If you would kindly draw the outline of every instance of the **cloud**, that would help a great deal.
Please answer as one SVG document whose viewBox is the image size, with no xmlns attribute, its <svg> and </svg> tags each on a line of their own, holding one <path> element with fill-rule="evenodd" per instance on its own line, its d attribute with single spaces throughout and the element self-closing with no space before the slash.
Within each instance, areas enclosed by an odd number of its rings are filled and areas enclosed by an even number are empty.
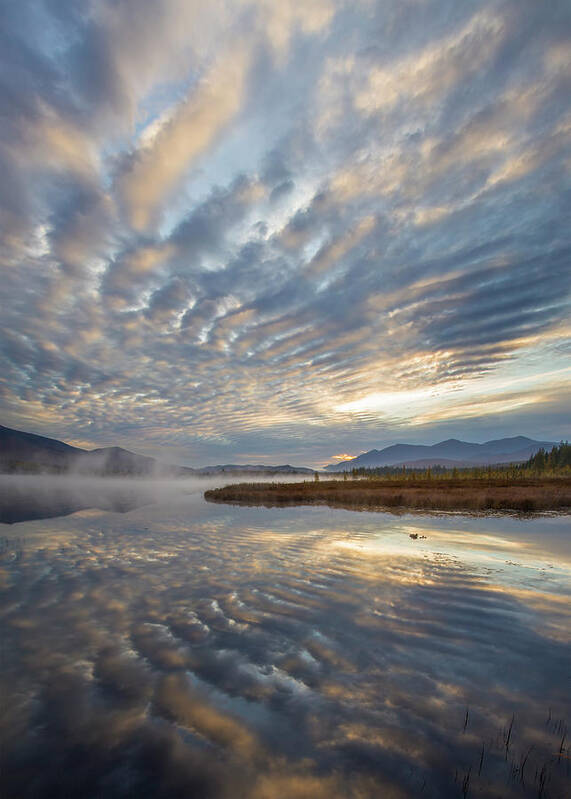
<svg viewBox="0 0 571 799">
<path fill-rule="evenodd" d="M 246 46 L 242 44 L 215 63 L 201 80 L 199 84 L 191 90 L 187 99 L 179 105 L 174 115 L 157 133 L 153 141 L 137 154 L 121 176 L 119 182 L 119 191 L 125 203 L 130 221 L 136 229 L 146 229 L 161 202 L 180 180 L 194 159 L 207 149 L 240 110 L 250 57 Z"/>
<path fill-rule="evenodd" d="M 430 441 L 442 430 L 455 435 L 501 436 L 500 409 L 510 430 L 520 420 L 530 435 L 559 437 L 566 391 L 553 377 L 565 364 L 569 286 L 567 264 L 571 242 L 564 219 L 569 201 L 566 35 L 570 22 L 567 3 L 553 3 L 549 13 L 535 3 L 486 2 L 476 7 L 442 1 L 347 5 L 328 1 L 302 8 L 296 3 L 193 4 L 177 0 L 84 4 L 59 1 L 35 7 L 5 8 L 2 56 L 0 157 L 3 289 L 7 299 L 1 330 L 1 390 L 6 423 L 50 434 L 126 444 L 151 454 L 166 443 L 187 463 L 240 460 L 243 455 L 320 463 L 333 451 L 358 451 L 407 434 L 407 418 L 418 420 L 414 433 Z M 498 397 L 492 386 L 527 372 L 532 382 Z M 361 414 L 336 412 L 380 395 L 387 403 Z M 406 414 L 398 413 L 403 394 L 412 398 Z M 253 432 L 264 431 L 256 448 Z"/>
<path fill-rule="evenodd" d="M 389 108 L 400 101 L 416 103 L 436 103 L 461 81 L 467 81 L 488 61 L 501 42 L 503 34 L 503 27 L 501 18 L 486 10 L 474 14 L 467 22 L 451 33 L 432 42 L 426 47 L 385 68 L 376 65 L 367 73 L 365 84 L 355 97 L 354 106 L 359 112 L 368 113 Z"/>
</svg>

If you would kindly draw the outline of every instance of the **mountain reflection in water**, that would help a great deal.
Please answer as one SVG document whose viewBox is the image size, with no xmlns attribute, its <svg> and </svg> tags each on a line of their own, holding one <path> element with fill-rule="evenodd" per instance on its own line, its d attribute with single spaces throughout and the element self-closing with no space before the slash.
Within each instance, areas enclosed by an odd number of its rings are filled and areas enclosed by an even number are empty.
<svg viewBox="0 0 571 799">
<path fill-rule="evenodd" d="M 91 508 L 124 513 L 151 502 L 153 497 L 146 484 L 136 480 L 74 479 L 47 477 L 35 479 L 29 477 L 12 476 L 0 478 L 0 523 L 7 524 L 64 516 Z"/>
<path fill-rule="evenodd" d="M 169 494 L 155 494 L 151 503 L 122 515 L 94 510 L 62 518 L 4 526 L 2 542 L 2 741 L 0 747 L 4 799 L 31 797 L 284 797 L 564 797 L 570 788 L 568 742 L 571 554 L 567 517 L 532 519 L 401 516 L 312 508 L 238 508 L 205 504 L 199 488 L 172 487 Z"/>
</svg>

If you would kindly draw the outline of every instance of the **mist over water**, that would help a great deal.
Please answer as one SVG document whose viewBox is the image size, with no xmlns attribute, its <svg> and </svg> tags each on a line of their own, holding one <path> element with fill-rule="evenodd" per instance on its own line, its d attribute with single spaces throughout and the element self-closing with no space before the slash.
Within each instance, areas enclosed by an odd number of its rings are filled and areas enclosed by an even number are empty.
<svg viewBox="0 0 571 799">
<path fill-rule="evenodd" d="M 53 518 L 88 509 L 108 510 L 114 512 L 126 512 L 138 507 L 155 503 L 166 504 L 193 496 L 201 497 L 207 489 L 235 482 L 268 482 L 268 476 L 234 473 L 233 476 L 208 476 L 192 478 L 167 478 L 159 476 L 144 478 L 97 477 L 77 474 L 63 477 L 46 474 L 38 476 L 14 475 L 0 475 L 0 523 L 9 524 L 37 519 Z M 280 482 L 294 482 L 300 480 L 300 476 L 280 475 Z"/>
<path fill-rule="evenodd" d="M 272 509 L 211 505 L 201 498 L 205 489 L 237 478 L 187 481 L 73 480 L 63 489 L 60 478 L 1 478 L 1 534 L 2 714 L 0 751 L 4 797 L 284 797 L 565 797 L 569 789 L 569 751 L 565 733 L 569 710 L 571 548 L 568 517 L 512 518 L 361 513 L 315 507 Z"/>
</svg>

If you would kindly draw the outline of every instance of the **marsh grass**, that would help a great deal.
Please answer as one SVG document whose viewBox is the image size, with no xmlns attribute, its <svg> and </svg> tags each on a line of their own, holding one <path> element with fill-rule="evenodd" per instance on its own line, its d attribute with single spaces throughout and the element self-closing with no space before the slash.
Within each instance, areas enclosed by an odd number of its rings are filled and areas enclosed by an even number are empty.
<svg viewBox="0 0 571 799">
<path fill-rule="evenodd" d="M 565 746 L 567 723 L 563 718 L 553 722 L 550 709 L 543 736 L 538 728 L 533 731 L 535 743 L 524 745 L 523 741 L 518 741 L 522 725 L 513 713 L 506 726 L 495 730 L 495 734 L 477 744 L 477 737 L 472 738 L 473 743 L 466 748 L 455 768 L 454 783 L 458 786 L 459 794 L 465 799 L 469 796 L 498 797 L 497 787 L 503 783 L 506 797 L 525 797 L 541 799 L 563 799 L 560 786 L 569 779 L 569 748 Z M 461 732 L 462 737 L 466 735 L 470 711 L 466 710 Z M 563 736 L 559 744 L 559 736 L 562 732 Z M 524 721 L 523 732 L 527 726 Z M 553 785 L 554 791 L 549 790 Z"/>
<path fill-rule="evenodd" d="M 277 506 L 323 504 L 333 507 L 368 510 L 413 510 L 522 513 L 527 514 L 546 511 L 568 512 L 571 508 L 571 477 L 509 479 L 500 478 L 464 479 L 375 479 L 344 481 L 337 480 L 286 484 L 276 483 L 243 483 L 207 491 L 204 496 L 208 501 L 249 505 Z"/>
</svg>

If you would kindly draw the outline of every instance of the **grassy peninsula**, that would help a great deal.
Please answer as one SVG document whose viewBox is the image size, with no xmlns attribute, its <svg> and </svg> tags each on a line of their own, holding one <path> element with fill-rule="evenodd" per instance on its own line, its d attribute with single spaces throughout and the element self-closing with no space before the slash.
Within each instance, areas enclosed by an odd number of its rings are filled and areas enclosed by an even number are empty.
<svg viewBox="0 0 571 799">
<path fill-rule="evenodd" d="M 242 483 L 207 491 L 205 497 L 206 501 L 247 505 L 279 506 L 316 504 L 348 509 L 405 511 L 409 510 L 526 513 L 553 511 L 571 513 L 571 446 L 565 441 L 548 452 L 541 449 L 525 463 L 449 470 L 441 467 L 418 470 L 391 468 L 353 470 L 350 480 L 347 472 L 342 479 L 322 481 L 316 472 L 313 482 L 293 483 Z"/>
<path fill-rule="evenodd" d="M 517 479 L 508 475 L 485 477 L 436 477 L 426 475 L 404 477 L 390 476 L 341 480 L 321 480 L 299 483 L 242 483 L 205 491 L 206 501 L 244 505 L 259 505 L 268 507 L 294 505 L 326 505 L 332 507 L 360 510 L 399 511 L 413 510 L 483 512 L 531 513 L 548 511 L 571 512 L 571 476 L 521 476 Z"/>
</svg>

